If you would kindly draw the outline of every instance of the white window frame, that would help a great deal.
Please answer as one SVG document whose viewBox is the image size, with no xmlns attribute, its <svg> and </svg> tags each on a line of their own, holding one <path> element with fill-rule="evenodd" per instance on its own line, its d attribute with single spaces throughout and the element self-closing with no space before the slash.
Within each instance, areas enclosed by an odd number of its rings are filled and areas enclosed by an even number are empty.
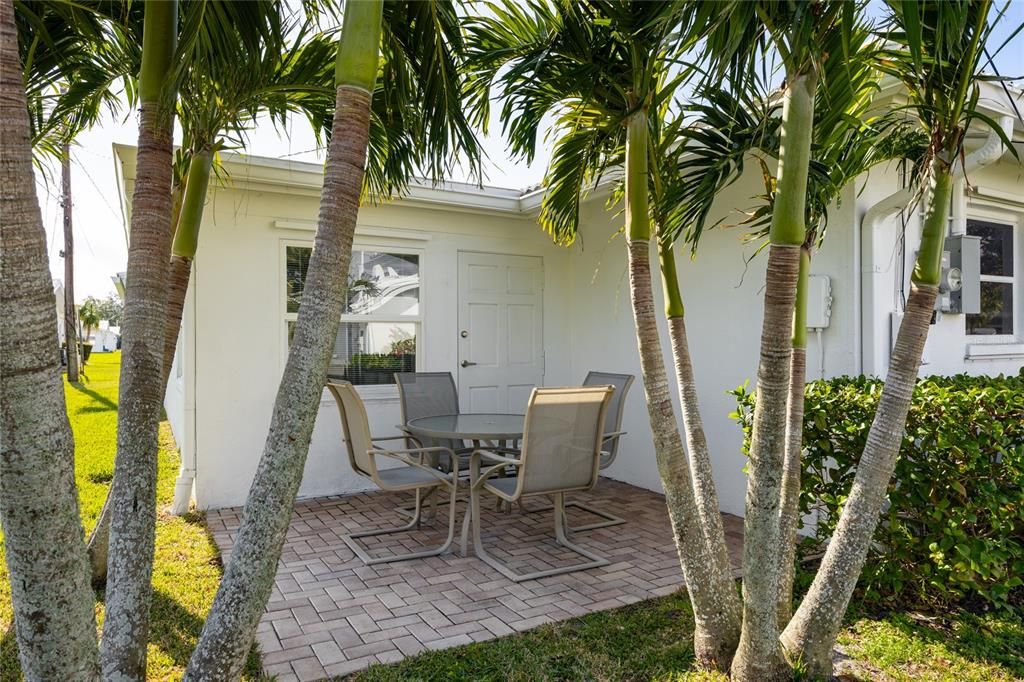
<svg viewBox="0 0 1024 682">
<path fill-rule="evenodd" d="M 1012 232 L 1013 253 L 1011 254 L 1014 276 L 1003 276 L 980 274 L 980 282 L 995 282 L 1011 284 L 1013 327 L 1012 334 L 976 335 L 968 333 L 966 314 L 964 318 L 964 334 L 971 344 L 984 345 L 1015 344 L 1020 341 L 1024 327 L 1022 319 L 1021 283 L 1022 275 L 1022 251 L 1021 242 L 1024 237 L 1024 230 L 1021 230 L 1021 217 L 1018 213 L 985 206 L 980 206 L 972 204 L 968 205 L 967 222 L 976 220 L 983 222 L 994 223 L 1008 226 Z M 967 228 L 965 234 L 969 234 L 969 228 Z"/>
<path fill-rule="evenodd" d="M 412 323 L 417 325 L 415 363 L 418 372 L 423 366 L 425 355 L 423 345 L 425 318 L 423 313 L 425 304 L 424 272 L 425 268 L 425 250 L 401 244 L 390 243 L 386 240 L 376 240 L 361 238 L 357 234 L 352 246 L 352 251 L 370 251 L 403 255 L 416 255 L 418 259 L 420 281 L 419 290 L 419 315 L 398 316 L 371 314 L 342 314 L 340 322 L 373 322 Z M 313 240 L 292 239 L 280 239 L 278 270 L 280 286 L 279 301 L 281 328 L 281 363 L 282 371 L 287 359 L 289 346 L 288 341 L 288 323 L 297 321 L 297 313 L 289 313 L 287 307 L 287 247 L 313 248 L 314 244 Z M 394 384 L 356 385 L 357 391 L 362 397 L 372 399 L 397 399 L 397 386 Z"/>
</svg>

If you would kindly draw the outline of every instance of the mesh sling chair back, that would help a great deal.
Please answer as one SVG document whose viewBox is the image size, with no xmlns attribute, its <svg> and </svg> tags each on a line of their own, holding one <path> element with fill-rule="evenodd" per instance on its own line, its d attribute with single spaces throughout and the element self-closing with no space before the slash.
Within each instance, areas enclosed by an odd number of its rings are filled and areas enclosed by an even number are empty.
<svg viewBox="0 0 1024 682">
<path fill-rule="evenodd" d="M 416 503 L 411 521 L 404 526 L 355 532 L 343 537 L 344 542 L 365 564 L 370 565 L 440 555 L 450 547 L 454 539 L 458 477 L 458 461 L 449 448 L 441 446 L 394 449 L 380 447 L 379 443 L 390 441 L 407 441 L 405 436 L 372 439 L 364 403 L 350 382 L 328 379 L 327 386 L 337 404 L 350 466 L 358 474 L 370 479 L 384 491 L 416 491 Z M 357 539 L 405 532 L 419 527 L 423 492 L 437 491 L 448 488 L 450 496 L 448 534 L 445 543 L 437 548 L 410 553 L 372 557 L 358 544 Z M 453 472 L 446 474 L 424 463 L 425 458 L 447 453 L 455 464 Z M 378 468 L 378 457 L 398 462 L 400 467 Z"/>
<path fill-rule="evenodd" d="M 451 372 L 402 372 L 394 375 L 398 389 L 401 411 L 402 425 L 417 418 L 456 414 L 460 412 L 456 386 Z M 443 446 L 454 451 L 458 454 L 468 454 L 472 450 L 462 441 L 427 441 L 419 439 L 421 446 Z M 446 458 L 437 458 L 436 465 L 446 471 L 451 471 L 451 465 Z"/>
<path fill-rule="evenodd" d="M 462 549 L 465 553 L 468 530 L 472 525 L 473 543 L 477 556 L 507 577 L 517 582 L 607 565 L 608 560 L 570 542 L 564 528 L 564 495 L 568 492 L 590 490 L 598 478 L 606 412 L 613 390 L 610 386 L 570 388 L 535 388 L 528 402 L 522 446 L 518 451 L 499 450 L 474 452 L 472 458 L 471 514 L 463 525 Z M 550 495 L 554 502 L 555 542 L 587 558 L 585 563 L 521 574 L 487 553 L 481 540 L 480 497 L 486 492 L 510 503 L 532 495 Z M 516 475 L 504 478 L 492 478 L 507 467 L 514 467 Z M 498 463 L 480 471 L 481 461 L 484 455 Z"/>
<path fill-rule="evenodd" d="M 590 371 L 583 382 L 583 386 L 612 386 L 614 390 L 605 415 L 604 428 L 600 468 L 605 469 L 613 463 L 617 455 L 621 438 L 627 433 L 621 430 L 621 426 L 626 397 L 634 379 L 634 375 L 595 371 Z M 573 532 L 580 532 L 624 524 L 626 520 L 601 509 L 578 501 L 569 501 L 564 506 L 580 509 L 600 518 L 601 520 L 568 528 Z M 546 507 L 536 511 L 547 511 Z"/>
<path fill-rule="evenodd" d="M 597 371 L 590 371 L 584 379 L 583 386 L 608 385 L 613 387 L 614 391 L 607 410 L 604 426 L 604 443 L 602 448 L 601 469 L 605 469 L 613 463 L 617 455 L 620 437 L 626 434 L 621 431 L 621 426 L 626 396 L 634 380 L 634 376 L 630 374 L 621 374 Z"/>
</svg>

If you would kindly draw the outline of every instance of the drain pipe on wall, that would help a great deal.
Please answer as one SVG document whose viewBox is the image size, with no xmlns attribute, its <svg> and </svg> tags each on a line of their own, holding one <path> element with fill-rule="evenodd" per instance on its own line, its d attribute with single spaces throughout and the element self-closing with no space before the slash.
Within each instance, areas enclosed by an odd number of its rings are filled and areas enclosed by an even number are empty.
<svg viewBox="0 0 1024 682">
<path fill-rule="evenodd" d="M 880 264 L 881 260 L 875 252 L 876 233 L 884 221 L 906 208 L 913 198 L 911 189 L 904 188 L 893 193 L 869 208 L 862 218 L 854 244 L 854 272 L 859 281 L 854 288 L 854 340 L 855 374 L 869 373 L 877 376 L 881 369 L 878 365 L 882 354 L 878 352 L 879 341 L 872 317 L 877 299 L 884 298 L 881 291 L 881 277 L 885 272 Z M 999 160 L 1006 151 L 998 131 L 991 130 L 984 144 L 966 156 L 956 170 L 957 179 L 962 180 L 975 171 Z M 1000 116 L 999 126 L 1008 139 L 1013 134 L 1013 116 Z M 963 201 L 963 196 L 961 192 L 954 197 L 955 202 Z M 962 215 L 962 211 L 953 210 L 954 215 Z M 889 343 L 886 337 L 881 343 Z"/>
<path fill-rule="evenodd" d="M 193 263 L 193 273 L 186 301 L 188 314 L 183 326 L 182 333 L 187 329 L 191 333 L 183 333 L 181 360 L 183 364 L 183 408 L 184 436 L 180 445 L 182 460 L 180 470 L 176 480 L 174 494 L 170 512 L 177 517 L 187 514 L 190 508 L 196 474 L 197 444 L 196 393 L 195 389 L 196 375 L 196 289 L 198 269 Z"/>
</svg>

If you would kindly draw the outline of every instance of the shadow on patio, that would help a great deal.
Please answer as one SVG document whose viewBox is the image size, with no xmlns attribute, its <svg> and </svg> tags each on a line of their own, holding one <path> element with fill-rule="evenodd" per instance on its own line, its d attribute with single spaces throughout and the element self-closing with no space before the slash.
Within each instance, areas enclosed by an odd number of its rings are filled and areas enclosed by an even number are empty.
<svg viewBox="0 0 1024 682">
<path fill-rule="evenodd" d="M 682 586 L 682 578 L 662 495 L 604 478 L 592 492 L 571 496 L 629 520 L 627 524 L 573 534 L 574 541 L 609 559 L 609 566 L 514 584 L 471 554 L 463 559 L 456 551 L 437 557 L 366 567 L 344 543 L 341 536 L 353 531 L 403 523 L 395 508 L 409 497 L 377 492 L 297 502 L 271 598 L 257 633 L 265 671 L 282 682 L 348 674 L 379 662 L 393 662 L 427 649 L 440 649 L 489 639 L 670 593 Z M 580 560 L 554 544 L 551 512 L 496 512 L 491 504 L 484 507 L 484 544 L 493 555 L 515 563 L 517 570 L 536 570 Z M 438 522 L 425 524 L 422 530 L 386 537 L 385 542 L 363 541 L 372 556 L 383 549 L 409 551 L 443 542 L 446 517 L 441 504 Z M 209 512 L 207 523 L 227 562 L 241 512 L 238 508 Z M 739 566 L 743 520 L 723 515 L 734 568 Z M 599 519 L 578 509 L 569 508 L 569 525 L 574 526 Z M 528 508 L 542 507 L 543 497 L 528 500 Z"/>
</svg>

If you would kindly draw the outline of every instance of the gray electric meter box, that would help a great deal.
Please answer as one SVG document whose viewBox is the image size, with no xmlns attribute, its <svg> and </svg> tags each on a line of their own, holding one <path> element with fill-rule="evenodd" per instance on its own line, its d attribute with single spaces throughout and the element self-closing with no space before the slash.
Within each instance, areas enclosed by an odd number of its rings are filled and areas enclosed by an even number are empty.
<svg viewBox="0 0 1024 682">
<path fill-rule="evenodd" d="M 949 255 L 949 269 L 943 273 L 942 289 L 948 286 L 949 296 L 949 308 L 947 312 L 953 313 L 974 314 L 980 313 L 980 236 L 959 235 L 947 238 L 946 242 Z"/>
</svg>

